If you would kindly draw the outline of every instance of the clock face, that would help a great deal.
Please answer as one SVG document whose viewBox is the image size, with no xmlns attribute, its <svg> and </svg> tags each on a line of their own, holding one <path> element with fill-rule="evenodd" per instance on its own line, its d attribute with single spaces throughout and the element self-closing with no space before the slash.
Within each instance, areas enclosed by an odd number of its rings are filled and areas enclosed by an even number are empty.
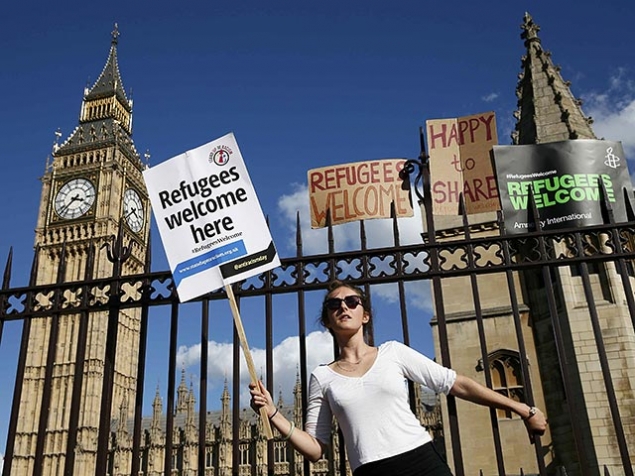
<svg viewBox="0 0 635 476">
<path fill-rule="evenodd" d="M 143 204 L 139 195 L 136 191 L 132 189 L 125 190 L 123 201 L 124 217 L 131 230 L 138 233 L 142 228 L 145 221 Z"/>
<path fill-rule="evenodd" d="M 59 190 L 54 202 L 54 207 L 55 211 L 61 218 L 68 219 L 73 219 L 78 218 L 85 214 L 91 207 L 95 200 L 95 190 L 94 186 L 89 180 L 82 178 L 75 178 L 65 183 Z"/>
</svg>

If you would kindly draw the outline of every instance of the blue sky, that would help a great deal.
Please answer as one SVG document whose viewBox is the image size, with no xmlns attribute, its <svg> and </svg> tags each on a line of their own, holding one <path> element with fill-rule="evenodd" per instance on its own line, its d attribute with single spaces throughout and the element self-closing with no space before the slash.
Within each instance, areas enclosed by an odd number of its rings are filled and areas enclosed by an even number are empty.
<svg viewBox="0 0 635 476">
<path fill-rule="evenodd" d="M 635 52 L 631 33 L 635 15 L 631 1 L 595 2 L 523 2 L 495 1 L 485 2 L 355 1 L 291 1 L 123 2 L 116 0 L 103 4 L 73 1 L 59 2 L 18 1 L 0 17 L 0 115 L 2 119 L 0 157 L 4 179 L 0 212 L 5 217 L 0 242 L 0 262 L 4 263 L 12 245 L 15 255 L 13 285 L 27 285 L 43 171 L 58 128 L 64 140 L 76 126 L 84 87 L 95 82 L 107 58 L 114 22 L 119 23 L 119 64 L 125 88 L 134 98 L 133 138 L 140 153 L 149 150 L 151 166 L 233 130 L 265 214 L 269 215 L 273 238 L 281 257 L 293 256 L 295 214 L 299 209 L 307 226 L 306 170 L 331 164 L 392 157 L 418 157 L 418 129 L 428 119 L 462 116 L 490 110 L 496 111 L 500 144 L 508 144 L 516 105 L 515 89 L 524 48 L 518 28 L 527 9 L 541 27 L 540 37 L 576 96 L 584 99 L 583 111 L 594 118 L 598 136 L 623 141 L 628 157 L 635 158 Z M 20 326 L 8 323 L 0 349 L 0 452 L 4 451 Z M 189 375 L 196 375 L 197 343 L 183 331 L 181 357 Z M 305 231 L 305 254 L 327 251 L 323 232 Z M 345 225 L 337 228 L 339 248 L 355 248 L 356 227 Z M 227 321 L 211 347 L 220 362 L 231 324 Z M 416 242 L 421 224 L 415 218 L 403 224 L 403 241 Z M 283 356 L 287 347 L 296 348 L 293 331 L 280 331 L 274 336 Z M 293 359 L 280 363 L 285 392 L 296 374 Z M 262 344 L 262 330 L 245 318 L 247 334 L 255 348 Z M 165 366 L 147 378 L 152 396 L 157 383 L 166 387 Z M 429 304 L 421 287 L 412 294 L 420 300 L 410 305 L 426 314 Z M 431 348 L 426 324 L 417 340 L 417 347 L 429 353 Z M 375 223 L 374 245 L 380 246 L 388 224 Z M 154 270 L 168 269 L 157 245 Z M 315 333 L 315 348 L 326 348 L 327 338 Z M 382 291 L 387 304 L 395 297 L 390 289 Z M 314 357 L 316 363 L 328 357 L 328 349 Z M 220 363 L 213 377 L 222 380 L 223 369 Z M 157 368 L 165 363 L 156 355 Z"/>
</svg>

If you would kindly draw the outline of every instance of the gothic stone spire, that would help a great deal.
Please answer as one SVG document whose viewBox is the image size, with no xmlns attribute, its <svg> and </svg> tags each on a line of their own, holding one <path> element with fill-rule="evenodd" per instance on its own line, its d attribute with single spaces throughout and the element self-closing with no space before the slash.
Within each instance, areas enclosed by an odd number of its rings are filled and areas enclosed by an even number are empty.
<svg viewBox="0 0 635 476">
<path fill-rule="evenodd" d="M 162 407 L 163 409 L 162 401 L 159 390 L 159 386 L 157 385 L 155 396 L 152 406 L 153 406 L 153 414 L 152 418 L 151 429 L 157 432 L 161 431 L 162 415 Z"/>
<path fill-rule="evenodd" d="M 584 115 L 581 109 L 581 101 L 573 96 L 569 88 L 570 84 L 561 77 L 559 66 L 554 65 L 551 59 L 551 54 L 543 49 L 538 33 L 540 28 L 529 14 L 525 12 L 521 35 L 527 51 L 522 60 L 522 67 L 516 91 L 518 99 L 518 108 L 514 115 L 517 120 L 516 129 L 512 134 L 513 144 L 529 144 L 550 142 L 580 138 L 595 139 L 596 137 L 591 127 L 592 120 Z"/>
<path fill-rule="evenodd" d="M 112 36 L 110 50 L 104 68 L 92 87 L 85 89 L 80 113 L 79 124 L 63 144 L 56 148 L 54 156 L 84 151 L 100 146 L 119 145 L 121 149 L 139 168 L 144 167 L 142 163 L 131 138 L 132 130 L 132 100 L 128 98 L 125 92 L 119 69 L 117 58 L 117 49 L 119 33 L 116 23 Z"/>
<path fill-rule="evenodd" d="M 117 57 L 117 48 L 119 35 L 118 26 L 119 25 L 115 24 L 113 32 L 111 33 L 112 37 L 109 55 L 105 65 L 100 75 L 90 90 L 85 93 L 85 100 L 92 100 L 107 97 L 117 96 L 120 102 L 130 111 L 132 108 L 132 101 L 127 98 L 123 85 L 119 69 Z"/>
</svg>

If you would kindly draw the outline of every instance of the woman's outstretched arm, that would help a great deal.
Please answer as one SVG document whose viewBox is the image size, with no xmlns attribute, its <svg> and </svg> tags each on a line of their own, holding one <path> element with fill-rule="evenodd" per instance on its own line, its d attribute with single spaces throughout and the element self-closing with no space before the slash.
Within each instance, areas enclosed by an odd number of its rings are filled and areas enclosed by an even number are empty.
<svg viewBox="0 0 635 476">
<path fill-rule="evenodd" d="M 451 389 L 450 394 L 467 401 L 486 406 L 508 410 L 518 414 L 524 421 L 530 435 L 544 435 L 547 425 L 547 420 L 543 412 L 539 409 L 535 407 L 531 407 L 524 403 L 516 401 L 498 393 L 479 383 L 470 378 L 458 374 L 456 380 Z"/>
</svg>

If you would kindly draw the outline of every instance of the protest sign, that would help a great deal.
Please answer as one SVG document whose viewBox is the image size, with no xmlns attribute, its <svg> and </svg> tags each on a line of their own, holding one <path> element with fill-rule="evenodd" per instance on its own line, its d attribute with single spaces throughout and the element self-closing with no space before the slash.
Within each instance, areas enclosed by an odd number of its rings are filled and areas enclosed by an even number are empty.
<svg viewBox="0 0 635 476">
<path fill-rule="evenodd" d="M 428 151 L 430 159 L 431 192 L 434 215 L 459 215 L 459 194 L 463 193 L 466 214 L 471 214 L 495 211 L 500 208 L 495 176 L 491 162 L 490 152 L 493 145 L 497 144 L 496 121 L 494 111 L 458 118 L 426 120 Z"/>
<path fill-rule="evenodd" d="M 177 292 L 182 302 L 230 284 L 279 266 L 280 262 L 257 197 L 233 134 L 230 133 L 216 140 L 175 157 L 144 171 L 144 175 L 153 210 L 172 273 Z"/>
<path fill-rule="evenodd" d="M 365 219 L 390 218 L 391 203 L 395 203 L 396 217 L 408 217 L 414 214 L 411 202 L 409 181 L 400 177 L 399 173 L 404 165 L 406 159 L 384 159 L 370 161 L 342 164 L 308 170 L 308 180 L 311 220 L 311 228 L 321 228 L 326 226 L 326 215 L 329 210 L 332 225 Z"/>
<path fill-rule="evenodd" d="M 611 205 L 616 222 L 627 221 L 626 209 L 623 198 L 625 189 L 632 195 L 632 187 L 621 142 L 580 139 L 533 145 L 494 146 L 493 153 L 506 230 L 511 235 L 535 230 L 535 222 L 529 222 L 528 209 L 532 208 L 528 196 L 532 190 L 542 228 L 546 230 L 597 225 L 603 222 L 599 200 L 601 183 L 605 187 L 606 197 Z"/>
<path fill-rule="evenodd" d="M 150 199 L 180 301 L 189 300 L 225 286 L 235 324 L 252 382 L 256 383 L 258 379 L 233 293 L 231 284 L 279 266 L 280 262 L 265 219 L 234 136 L 232 133 L 168 160 L 143 172 Z M 261 412 L 266 436 L 271 439 L 273 435 L 264 407 Z"/>
</svg>

